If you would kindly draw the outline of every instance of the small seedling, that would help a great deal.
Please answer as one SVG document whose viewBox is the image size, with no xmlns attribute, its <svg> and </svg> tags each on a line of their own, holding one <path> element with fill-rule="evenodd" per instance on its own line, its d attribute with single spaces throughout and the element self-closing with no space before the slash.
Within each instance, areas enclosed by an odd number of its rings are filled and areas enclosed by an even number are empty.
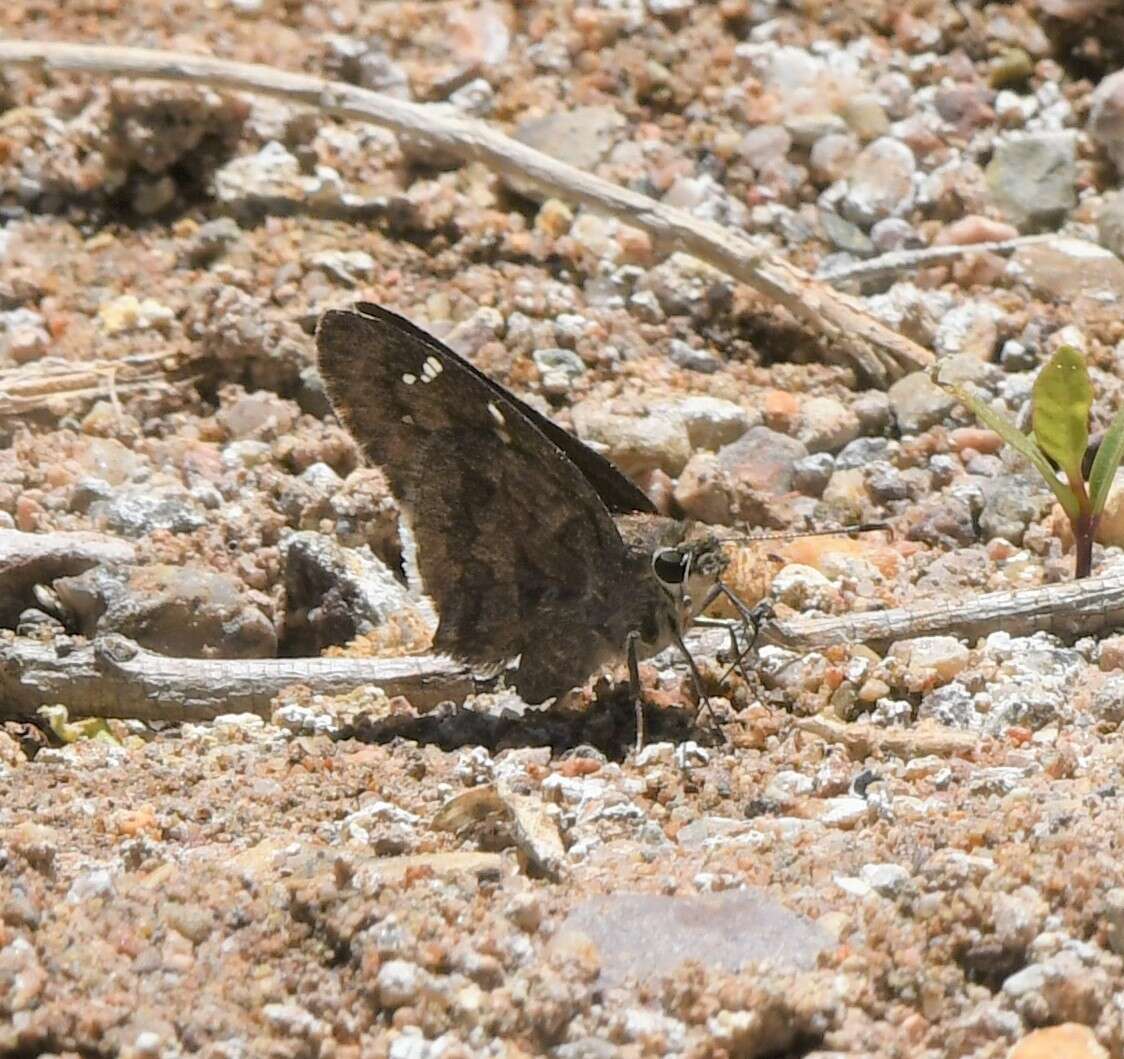
<svg viewBox="0 0 1124 1059">
<path fill-rule="evenodd" d="M 1076 547 L 1075 578 L 1083 578 L 1091 573 L 1093 539 L 1117 468 L 1124 453 L 1124 409 L 1118 412 L 1100 443 L 1087 478 L 1084 472 L 1089 441 L 1089 426 L 1092 392 L 1085 356 L 1072 346 L 1061 346 L 1041 370 L 1032 390 L 1032 432 L 1026 435 L 1005 415 L 992 408 L 963 387 L 938 383 L 971 410 L 976 417 L 1031 462 L 1045 480 L 1071 523 Z"/>
</svg>

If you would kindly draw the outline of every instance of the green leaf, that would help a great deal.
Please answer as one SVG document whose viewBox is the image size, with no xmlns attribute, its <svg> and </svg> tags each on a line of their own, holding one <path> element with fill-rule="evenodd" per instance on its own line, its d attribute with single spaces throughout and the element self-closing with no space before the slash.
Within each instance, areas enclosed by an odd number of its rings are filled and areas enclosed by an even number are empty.
<svg viewBox="0 0 1124 1059">
<path fill-rule="evenodd" d="M 1075 492 L 1083 481 L 1082 464 L 1088 444 L 1089 415 L 1092 402 L 1092 391 L 1084 355 L 1072 346 L 1061 346 L 1041 370 L 1033 387 L 1033 433 L 1039 447 L 1061 467 Z"/>
<path fill-rule="evenodd" d="M 1009 445 L 1028 459 L 1039 472 L 1071 520 L 1076 520 L 1080 513 L 1079 504 L 1072 490 L 1056 476 L 1052 467 L 1033 437 L 1023 434 L 1012 420 L 992 408 L 962 386 L 947 387 L 980 421 L 993 430 Z"/>
<path fill-rule="evenodd" d="M 1124 407 L 1116 415 L 1104 436 L 1096 455 L 1089 477 L 1091 508 L 1094 517 L 1100 515 L 1106 501 L 1117 469 L 1124 454 Z"/>
</svg>

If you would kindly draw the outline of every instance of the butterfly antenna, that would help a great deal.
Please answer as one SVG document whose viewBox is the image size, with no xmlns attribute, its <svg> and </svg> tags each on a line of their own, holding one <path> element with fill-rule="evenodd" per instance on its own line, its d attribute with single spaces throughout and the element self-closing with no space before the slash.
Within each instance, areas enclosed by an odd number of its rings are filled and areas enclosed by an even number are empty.
<svg viewBox="0 0 1124 1059">
<path fill-rule="evenodd" d="M 799 539 L 809 537 L 848 535 L 852 536 L 862 533 L 880 531 L 894 532 L 892 525 L 887 522 L 864 522 L 843 527 L 814 530 L 795 530 L 769 534 L 749 533 L 743 535 L 725 536 L 721 538 L 722 543 L 747 542 Z"/>
</svg>

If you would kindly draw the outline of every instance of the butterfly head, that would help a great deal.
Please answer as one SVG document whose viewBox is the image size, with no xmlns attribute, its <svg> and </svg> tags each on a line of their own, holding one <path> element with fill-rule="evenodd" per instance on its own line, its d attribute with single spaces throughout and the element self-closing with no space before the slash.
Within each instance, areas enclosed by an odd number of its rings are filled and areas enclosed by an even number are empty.
<svg viewBox="0 0 1124 1059">
<path fill-rule="evenodd" d="M 651 561 L 653 574 L 665 593 L 675 605 L 681 629 L 689 625 L 713 597 L 712 590 L 719 580 L 729 561 L 718 538 L 703 536 L 674 545 L 655 548 Z"/>
</svg>

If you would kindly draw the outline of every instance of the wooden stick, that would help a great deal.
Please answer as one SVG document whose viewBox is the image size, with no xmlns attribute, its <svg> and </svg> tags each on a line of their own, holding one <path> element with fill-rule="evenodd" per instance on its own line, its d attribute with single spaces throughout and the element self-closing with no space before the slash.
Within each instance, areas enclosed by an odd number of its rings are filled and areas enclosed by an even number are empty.
<svg viewBox="0 0 1124 1059">
<path fill-rule="evenodd" d="M 422 710 L 441 701 L 461 701 L 476 688 L 470 674 L 452 662 L 431 656 L 385 659 L 335 658 L 240 660 L 206 660 L 166 657 L 143 649 L 121 636 L 109 635 L 68 651 L 70 640 L 60 647 L 9 635 L 0 641 L 0 718 L 26 716 L 41 705 L 61 703 L 75 715 L 158 720 L 205 720 L 228 712 L 253 712 L 268 718 L 272 699 L 289 684 L 304 684 L 321 693 L 343 693 L 365 683 L 380 686 L 390 695 L 402 694 Z M 829 618 L 770 623 L 761 630 L 760 641 L 803 651 L 844 643 L 882 644 L 924 635 L 952 635 L 975 639 L 998 630 L 1024 636 L 1044 629 L 1069 640 L 1124 623 L 1124 574 L 1058 585 L 986 595 L 973 600 Z M 712 630 L 702 630 L 690 641 L 701 654 L 725 647 L 727 641 Z"/>
<path fill-rule="evenodd" d="M 927 720 L 911 728 L 895 729 L 883 729 L 867 723 L 849 723 L 822 715 L 797 720 L 796 725 L 800 730 L 830 742 L 842 745 L 853 759 L 862 760 L 874 754 L 883 753 L 906 759 L 931 755 L 970 757 L 985 743 L 986 737 L 976 732 L 953 729 Z"/>
<path fill-rule="evenodd" d="M 1124 624 L 1124 574 L 1112 575 L 1007 592 L 997 592 L 963 600 L 940 601 L 910 607 L 821 618 L 771 622 L 762 628 L 759 641 L 797 651 L 819 649 L 835 644 L 864 643 L 877 646 L 920 636 L 951 635 L 974 641 L 1000 630 L 1018 637 L 1046 630 L 1068 641 Z"/>
<path fill-rule="evenodd" d="M 993 253 L 1005 256 L 1024 246 L 1058 239 L 1056 234 L 1015 237 L 1009 240 L 926 247 L 917 249 L 895 251 L 873 258 L 817 272 L 816 279 L 832 285 L 840 285 L 855 281 L 894 277 L 902 273 L 931 265 L 951 262 L 973 253 Z"/>
<path fill-rule="evenodd" d="M 872 382 L 882 386 L 907 373 L 928 368 L 933 354 L 879 322 L 859 301 L 842 294 L 738 234 L 563 163 L 506 136 L 487 125 L 443 107 L 408 102 L 343 83 L 281 71 L 262 65 L 238 63 L 168 51 L 31 41 L 0 41 L 0 66 L 23 65 L 50 70 L 177 80 L 266 94 L 337 116 L 381 125 L 443 154 L 481 163 L 544 194 L 571 200 L 645 230 L 664 251 L 682 250 L 722 270 L 784 306 L 823 340 L 828 350 L 843 357 Z"/>
<path fill-rule="evenodd" d="M 42 705 L 64 704 L 73 716 L 172 721 L 205 721 L 226 713 L 250 712 L 269 718 L 273 698 L 289 685 L 304 684 L 319 694 L 344 693 L 364 684 L 378 685 L 390 696 L 404 695 L 420 710 L 448 700 L 461 701 L 476 688 L 470 675 L 454 662 L 431 656 L 391 658 L 326 658 L 235 660 L 214 660 L 166 657 L 143 649 L 122 636 L 111 634 L 66 651 L 72 642 L 46 643 L 9 636 L 0 640 L 0 718 L 26 717 Z"/>
<path fill-rule="evenodd" d="M 69 362 L 51 358 L 20 368 L 0 371 L 0 416 L 17 415 L 64 400 L 73 401 L 109 396 L 113 389 L 119 394 L 136 392 L 167 384 L 173 376 L 170 371 L 178 371 L 180 358 L 164 353 L 127 358 L 119 361 Z M 176 373 L 176 381 L 182 383 L 184 379 Z M 169 369 L 169 363 L 176 363 L 175 369 Z"/>
</svg>

